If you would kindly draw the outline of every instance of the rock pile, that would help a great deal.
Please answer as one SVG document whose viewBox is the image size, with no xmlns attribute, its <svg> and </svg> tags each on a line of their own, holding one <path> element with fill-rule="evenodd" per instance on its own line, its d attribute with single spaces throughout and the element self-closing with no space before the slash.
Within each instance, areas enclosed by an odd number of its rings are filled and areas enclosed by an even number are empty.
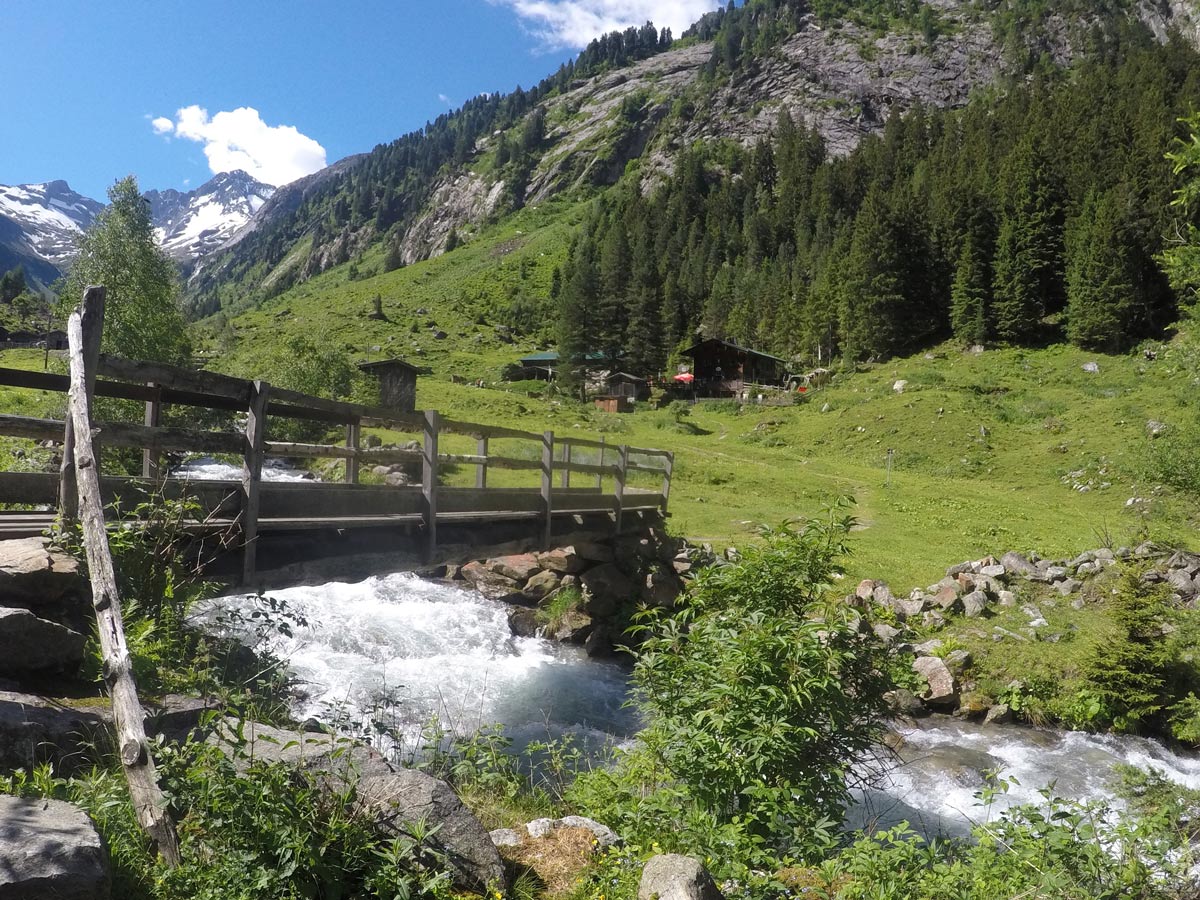
<svg viewBox="0 0 1200 900">
<path fill-rule="evenodd" d="M 617 539 L 592 533 L 572 535 L 555 549 L 495 557 L 446 568 L 445 578 L 465 581 L 484 596 L 510 605 L 509 621 L 512 631 L 519 636 L 542 635 L 554 640 L 584 645 L 590 656 L 602 656 L 611 653 L 614 640 L 620 636 L 622 611 L 633 605 L 672 609 L 687 580 L 702 567 L 715 562 L 710 549 L 693 547 L 654 528 L 641 535 Z M 554 601 L 567 591 L 578 592 L 579 602 L 550 614 Z"/>
<path fill-rule="evenodd" d="M 90 617 L 87 588 L 74 558 L 54 548 L 43 538 L 0 541 L 0 677 L 18 686 L 33 682 L 42 682 L 48 677 L 74 675 L 83 659 L 86 631 Z"/>
<path fill-rule="evenodd" d="M 898 714 L 914 715 L 933 710 L 970 717 L 985 716 L 987 722 L 1004 722 L 1012 717 L 1008 707 L 977 691 L 970 677 L 971 660 L 965 650 L 948 650 L 943 641 L 935 638 L 914 644 L 917 635 L 940 630 L 955 616 L 976 619 L 982 624 L 1002 607 L 1018 607 L 1029 623 L 1016 631 L 994 624 L 991 637 L 994 642 L 1059 641 L 1064 635 L 1051 629 L 1041 611 L 1068 600 L 1074 609 L 1083 609 L 1092 593 L 1091 582 L 1107 570 L 1125 561 L 1144 564 L 1143 581 L 1170 585 L 1177 603 L 1188 604 L 1200 601 L 1200 555 L 1182 551 L 1170 551 L 1147 542 L 1135 548 L 1101 548 L 1082 553 L 1071 559 L 1048 559 L 1012 551 L 950 566 L 942 579 L 924 589 L 916 588 L 905 597 L 896 597 L 886 583 L 866 578 L 843 600 L 865 615 L 877 637 L 896 652 L 914 654 L 913 669 L 928 685 L 919 697 L 908 690 L 896 690 L 888 697 Z"/>
</svg>

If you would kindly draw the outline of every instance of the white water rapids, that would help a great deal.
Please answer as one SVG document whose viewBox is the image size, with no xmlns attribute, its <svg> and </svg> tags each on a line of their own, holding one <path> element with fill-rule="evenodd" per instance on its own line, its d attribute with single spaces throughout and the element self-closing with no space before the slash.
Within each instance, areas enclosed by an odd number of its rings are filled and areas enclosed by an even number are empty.
<svg viewBox="0 0 1200 900">
<path fill-rule="evenodd" d="M 399 753 L 413 752 L 423 725 L 435 719 L 454 734 L 467 735 L 482 727 L 500 723 L 517 746 L 572 732 L 592 747 L 627 740 L 637 729 L 636 715 L 623 707 L 629 688 L 627 670 L 617 663 L 589 660 L 580 649 L 510 634 L 505 607 L 468 590 L 403 573 L 371 578 L 357 584 L 335 583 L 268 592 L 308 621 L 290 637 L 276 637 L 271 648 L 287 661 L 305 693 L 295 709 L 296 716 L 348 723 L 358 734 L 371 734 L 374 723 L 388 727 L 399 740 Z M 1055 796 L 1078 800 L 1099 800 L 1118 808 L 1113 786 L 1115 768 L 1121 763 L 1156 768 L 1173 781 L 1200 789 L 1200 758 L 1175 754 L 1152 740 L 1018 727 L 985 727 L 941 716 L 895 726 L 905 739 L 896 756 L 883 758 L 887 771 L 872 789 L 861 791 L 848 819 L 851 826 L 888 826 L 905 819 L 923 833 L 964 835 L 971 825 L 1014 805 L 1043 802 L 1039 790 L 1053 784 Z M 987 810 L 980 808 L 975 798 L 989 769 L 1018 781 Z M 250 608 L 251 598 L 233 596 L 214 601 L 215 608 Z"/>
</svg>

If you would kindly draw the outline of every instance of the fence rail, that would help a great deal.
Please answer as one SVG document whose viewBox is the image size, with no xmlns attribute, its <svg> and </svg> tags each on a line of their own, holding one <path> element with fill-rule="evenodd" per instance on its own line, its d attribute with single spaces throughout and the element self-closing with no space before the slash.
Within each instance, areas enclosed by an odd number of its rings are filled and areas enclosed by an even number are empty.
<svg viewBox="0 0 1200 900">
<path fill-rule="evenodd" d="M 147 497 L 159 489 L 169 496 L 187 493 L 200 499 L 210 527 L 237 527 L 242 538 L 244 580 L 250 581 L 256 570 L 255 544 L 258 531 L 413 524 L 421 529 L 426 554 L 436 552 L 438 524 L 541 519 L 544 543 L 549 544 L 554 517 L 586 513 L 607 514 L 618 532 L 628 512 L 667 509 L 674 455 L 664 450 L 631 447 L 594 440 L 449 419 L 430 409 L 423 414 L 315 397 L 252 380 L 177 366 L 100 354 L 90 372 L 96 396 L 145 403 L 144 423 L 93 421 L 91 432 L 100 448 L 138 448 L 144 452 L 141 478 L 107 477 L 101 480 L 105 499 Z M 74 474 L 66 466 L 61 474 L 0 472 L 0 504 L 55 504 L 70 518 L 68 483 Z M 196 481 L 163 476 L 162 455 L 168 451 L 234 455 L 242 459 L 241 481 Z M 263 460 L 267 457 L 344 460 L 343 482 L 268 483 L 262 479 Z M 247 420 L 241 432 L 162 425 L 163 410 L 171 405 L 238 414 Z M 0 436 L 70 443 L 69 426 L 64 420 L 0 414 Z M 272 439 L 270 420 L 274 417 L 344 426 L 344 441 L 337 444 L 304 443 Z M 0 386 L 67 393 L 69 376 L 0 367 Z M 361 466 L 407 464 L 420 469 L 420 484 L 397 486 L 360 484 Z M 419 449 L 363 447 L 362 428 L 382 428 L 416 436 Z M 527 487 L 488 486 L 491 470 L 539 472 L 539 485 Z M 475 467 L 473 487 L 443 485 L 447 465 Z M 502 455 L 489 449 L 492 440 L 533 444 L 528 454 Z M 475 452 L 443 452 L 445 436 L 475 438 Z M 653 490 L 629 485 L 634 474 L 661 476 L 661 486 Z M 572 475 L 588 476 L 586 485 L 572 484 Z M 84 341 L 99 340 L 99 335 L 84 333 Z"/>
</svg>

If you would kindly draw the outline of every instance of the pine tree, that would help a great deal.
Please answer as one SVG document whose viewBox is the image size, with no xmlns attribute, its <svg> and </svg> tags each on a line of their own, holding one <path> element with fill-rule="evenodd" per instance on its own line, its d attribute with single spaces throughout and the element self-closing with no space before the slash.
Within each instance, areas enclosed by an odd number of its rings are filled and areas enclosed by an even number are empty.
<svg viewBox="0 0 1200 900">
<path fill-rule="evenodd" d="M 1132 338 L 1127 327 L 1135 302 L 1135 289 L 1131 275 L 1130 252 L 1124 236 L 1119 201 L 1113 191 L 1098 196 L 1094 191 L 1089 194 L 1071 233 L 1067 274 L 1068 307 L 1067 336 L 1071 342 L 1086 349 L 1112 351 L 1123 349 Z"/>
<path fill-rule="evenodd" d="M 968 230 L 960 253 L 951 290 L 951 305 L 950 309 L 951 325 L 954 336 L 965 344 L 981 344 L 988 338 L 989 293 L 986 266 L 972 233 Z"/>
</svg>

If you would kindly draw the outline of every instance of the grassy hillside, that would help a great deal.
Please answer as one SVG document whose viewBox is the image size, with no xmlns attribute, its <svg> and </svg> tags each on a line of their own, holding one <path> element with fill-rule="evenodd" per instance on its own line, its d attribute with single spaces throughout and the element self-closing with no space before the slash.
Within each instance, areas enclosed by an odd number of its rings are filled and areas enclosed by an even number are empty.
<svg viewBox="0 0 1200 900">
<path fill-rule="evenodd" d="M 1059 556 L 1111 541 L 1134 544 L 1144 534 L 1185 543 L 1192 540 L 1197 516 L 1191 504 L 1142 480 L 1150 421 L 1181 422 L 1195 387 L 1167 351 L 1151 361 L 1139 353 L 1113 357 L 1060 346 L 1042 350 L 993 349 L 974 356 L 947 344 L 924 354 L 842 374 L 799 406 L 738 409 L 731 403 L 702 403 L 680 422 L 667 410 L 610 417 L 563 397 L 543 396 L 498 381 L 502 368 L 550 336 L 534 319 L 533 334 L 507 344 L 495 332 L 516 297 L 531 308 L 548 308 L 549 281 L 584 206 L 546 204 L 485 231 L 451 254 L 393 272 L 349 281 L 349 265 L 330 271 L 213 331 L 214 366 L 251 375 L 263 348 L 292 333 L 329 339 L 360 359 L 396 355 L 430 366 L 434 373 L 420 380 L 418 404 L 453 416 L 538 430 L 548 428 L 638 445 L 671 448 L 678 454 L 671 510 L 675 529 L 722 546 L 747 540 L 756 524 L 809 514 L 838 495 L 853 495 L 862 527 L 855 542 L 854 573 L 886 578 L 899 590 L 932 582 L 949 563 L 1011 548 Z M 387 321 L 369 319 L 374 294 L 381 294 Z M 451 374 L 488 382 L 484 389 L 451 382 Z M 381 263 L 370 255 L 357 264 L 360 277 Z M 887 449 L 894 449 L 891 483 L 887 483 Z M 516 483 L 533 483 L 529 473 L 510 473 Z M 908 382 L 901 394 L 892 389 L 899 379 Z M 447 337 L 434 339 L 431 322 Z"/>
</svg>

